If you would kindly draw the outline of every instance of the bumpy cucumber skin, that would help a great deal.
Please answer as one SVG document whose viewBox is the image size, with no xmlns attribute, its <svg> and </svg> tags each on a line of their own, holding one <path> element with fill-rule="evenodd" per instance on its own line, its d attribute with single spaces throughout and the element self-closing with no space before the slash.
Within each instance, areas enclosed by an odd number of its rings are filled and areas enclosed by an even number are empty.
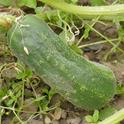
<svg viewBox="0 0 124 124">
<path fill-rule="evenodd" d="M 14 24 L 8 33 L 8 42 L 11 48 L 15 54 L 23 63 L 27 65 L 35 72 L 52 88 L 56 90 L 56 92 L 60 94 L 66 99 L 76 106 L 87 110 L 91 110 L 98 109 L 102 107 L 108 102 L 112 99 L 116 91 L 116 80 L 114 76 L 112 71 L 108 68 L 100 64 L 95 63 L 88 60 L 77 54 L 63 41 L 59 38 L 59 36 L 54 33 L 45 22 L 41 20 L 34 16 L 28 15 L 20 19 L 18 23 Z"/>
</svg>

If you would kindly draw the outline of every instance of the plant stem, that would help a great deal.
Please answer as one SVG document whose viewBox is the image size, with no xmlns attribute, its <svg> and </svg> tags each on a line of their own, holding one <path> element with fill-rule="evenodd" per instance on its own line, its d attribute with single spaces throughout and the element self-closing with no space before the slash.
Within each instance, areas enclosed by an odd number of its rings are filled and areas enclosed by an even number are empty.
<svg viewBox="0 0 124 124">
<path fill-rule="evenodd" d="M 115 44 L 109 39 L 101 33 L 94 28 L 88 24 L 87 25 L 91 30 L 95 32 L 100 36 L 106 40 L 109 42 L 107 43 L 110 43 L 113 47 L 118 49 L 118 50 L 124 54 L 124 50 L 119 47 L 118 48 L 116 44 Z"/>
<path fill-rule="evenodd" d="M 78 48 L 82 48 L 91 46 L 101 44 L 109 42 L 106 40 L 102 40 L 100 41 L 99 41 L 87 44 L 78 46 Z M 116 39 L 110 39 L 111 42 L 119 40 L 118 38 Z"/>
<path fill-rule="evenodd" d="M 44 3 L 56 8 L 69 13 L 81 15 L 83 17 L 81 18 L 89 19 L 99 16 L 101 16 L 101 19 L 108 20 L 113 20 L 114 18 L 115 17 L 120 20 L 124 20 L 124 4 L 111 5 L 107 6 L 81 6 L 65 3 L 67 2 L 62 2 L 61 0 L 61 2 L 57 0 L 39 0 L 42 1 Z"/>
<path fill-rule="evenodd" d="M 124 119 L 124 108 L 122 109 L 111 116 L 107 118 L 101 122 L 97 123 L 100 124 L 116 124 Z"/>
</svg>

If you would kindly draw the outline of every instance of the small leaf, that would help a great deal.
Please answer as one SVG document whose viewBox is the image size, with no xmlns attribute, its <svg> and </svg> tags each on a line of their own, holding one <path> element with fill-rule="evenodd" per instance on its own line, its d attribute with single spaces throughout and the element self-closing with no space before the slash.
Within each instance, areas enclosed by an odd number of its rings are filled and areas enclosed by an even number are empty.
<svg viewBox="0 0 124 124">
<path fill-rule="evenodd" d="M 6 104 L 8 107 L 11 107 L 14 101 L 15 100 L 11 99 L 7 101 Z"/>
<path fill-rule="evenodd" d="M 65 28 L 59 35 L 59 36 L 63 41 L 67 42 L 71 45 L 74 44 L 75 40 L 75 36 L 73 32 L 72 34 L 72 31 L 68 30 L 66 26 Z"/>
<path fill-rule="evenodd" d="M 48 93 L 48 100 L 52 100 L 51 99 L 55 93 L 55 91 L 51 89 Z"/>
<path fill-rule="evenodd" d="M 77 4 L 78 0 L 71 0 L 71 2 L 75 4 L 76 2 Z"/>
<path fill-rule="evenodd" d="M 41 13 L 44 8 L 41 6 L 40 7 L 36 7 L 35 9 L 35 13 L 38 14 L 43 14 Z"/>
<path fill-rule="evenodd" d="M 78 1 L 79 0 L 65 0 L 65 2 L 76 4 Z"/>
<path fill-rule="evenodd" d="M 113 107 L 106 107 L 108 108 L 104 108 L 104 109 L 100 111 L 99 116 L 99 120 L 103 120 L 108 117 L 115 113 L 117 110 Z"/>
<path fill-rule="evenodd" d="M 32 8 L 36 8 L 37 4 L 36 0 L 21 0 L 18 2 L 18 6 L 22 7 L 20 6 L 26 6 Z"/>
<path fill-rule="evenodd" d="M 44 93 L 48 95 L 49 92 L 47 88 L 45 88 L 41 91 Z"/>
<path fill-rule="evenodd" d="M 93 6 L 97 6 L 104 5 L 105 4 L 104 0 L 91 0 L 91 5 Z"/>
<path fill-rule="evenodd" d="M 18 73 L 16 78 L 19 79 L 23 79 L 27 76 L 26 75 L 24 72 L 20 72 Z"/>
<path fill-rule="evenodd" d="M 93 115 L 93 119 L 94 121 L 92 122 L 97 122 L 99 118 L 99 111 L 97 110 L 95 110 Z"/>
<path fill-rule="evenodd" d="M 42 96 L 38 97 L 34 100 L 36 102 L 41 101 L 47 96 Z"/>
<path fill-rule="evenodd" d="M 27 77 L 27 78 L 31 78 L 33 74 L 31 70 L 25 70 L 24 72 L 20 71 L 22 72 L 17 73 L 17 77 L 15 78 L 19 79 L 23 79 Z"/>
<path fill-rule="evenodd" d="M 78 54 L 82 55 L 82 50 L 79 48 L 74 44 L 73 44 L 70 46 L 72 50 L 73 50 Z"/>
<path fill-rule="evenodd" d="M 93 117 L 91 115 L 87 115 L 86 117 L 85 115 L 85 120 L 90 123 L 93 122 Z"/>
<path fill-rule="evenodd" d="M 25 70 L 25 73 L 26 77 L 31 78 L 33 74 L 31 70 Z"/>
<path fill-rule="evenodd" d="M 0 86 L 0 102 L 1 100 L 6 94 L 8 90 L 7 87 L 3 87 L 1 88 Z"/>
<path fill-rule="evenodd" d="M 116 91 L 117 93 L 115 94 L 120 95 L 124 95 L 124 86 L 119 84 L 118 83 Z"/>
<path fill-rule="evenodd" d="M 120 22 L 120 25 L 118 29 L 118 34 L 119 38 L 123 41 L 124 39 L 124 22 Z"/>
<path fill-rule="evenodd" d="M 0 0 L 0 5 L 7 6 L 11 6 L 12 4 L 12 0 Z"/>
<path fill-rule="evenodd" d="M 83 36 L 81 36 L 85 39 L 88 38 L 91 30 L 89 26 L 85 25 L 84 28 L 85 28 L 83 34 Z"/>
</svg>

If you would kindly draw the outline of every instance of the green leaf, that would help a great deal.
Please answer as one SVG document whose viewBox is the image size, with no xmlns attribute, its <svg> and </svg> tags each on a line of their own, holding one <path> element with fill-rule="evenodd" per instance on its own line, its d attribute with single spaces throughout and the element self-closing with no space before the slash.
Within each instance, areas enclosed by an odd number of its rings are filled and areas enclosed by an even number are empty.
<svg viewBox="0 0 124 124">
<path fill-rule="evenodd" d="M 93 121 L 93 117 L 91 115 L 87 115 L 86 117 L 85 115 L 85 119 L 88 123 L 92 123 Z"/>
<path fill-rule="evenodd" d="M 82 50 L 81 49 L 76 46 L 78 45 L 73 44 L 70 46 L 72 50 L 74 50 L 77 54 L 82 55 Z"/>
<path fill-rule="evenodd" d="M 104 0 L 92 0 L 90 1 L 92 6 L 97 6 L 104 5 L 105 4 Z"/>
<path fill-rule="evenodd" d="M 17 77 L 15 78 L 20 79 L 24 79 L 26 76 L 27 75 L 23 72 L 19 72 L 18 74 L 17 72 Z"/>
<path fill-rule="evenodd" d="M 43 7 L 41 5 L 40 7 L 36 7 L 35 9 L 35 13 L 38 14 L 43 14 L 41 13 L 43 9 Z"/>
<path fill-rule="evenodd" d="M 99 118 L 99 111 L 97 110 L 95 110 L 92 116 L 90 115 L 85 116 L 85 120 L 89 123 L 94 123 L 98 122 Z"/>
<path fill-rule="evenodd" d="M 2 87 L 4 88 L 0 88 L 0 102 L 1 100 L 6 94 L 8 89 L 6 88 L 8 87 Z"/>
<path fill-rule="evenodd" d="M 22 7 L 20 6 L 26 6 L 32 8 L 36 8 L 37 4 L 36 0 L 21 0 L 18 2 L 18 6 Z"/>
<path fill-rule="evenodd" d="M 86 39 L 88 38 L 91 30 L 89 26 L 86 25 L 84 26 L 85 30 L 84 28 L 83 38 Z"/>
<path fill-rule="evenodd" d="M 77 0 L 71 0 L 72 3 L 77 3 L 79 1 Z"/>
<path fill-rule="evenodd" d="M 97 110 L 95 110 L 93 116 L 94 123 L 95 122 L 97 122 L 99 118 L 99 111 Z"/>
<path fill-rule="evenodd" d="M 124 41 L 124 22 L 123 21 L 121 22 L 120 23 L 118 30 L 118 35 L 121 40 Z"/>
<path fill-rule="evenodd" d="M 117 86 L 117 93 L 116 94 L 120 95 L 124 95 L 124 86 L 119 84 Z"/>
<path fill-rule="evenodd" d="M 7 106 L 10 107 L 11 107 L 14 101 L 13 99 L 9 99 L 6 103 Z"/>
<path fill-rule="evenodd" d="M 103 120 L 108 117 L 115 113 L 117 110 L 113 107 L 106 107 L 108 108 L 104 108 L 104 109 L 100 111 L 99 116 L 99 120 Z"/>
<path fill-rule="evenodd" d="M 0 0 L 0 5 L 7 6 L 8 6 L 12 5 L 12 0 Z"/>
<path fill-rule="evenodd" d="M 123 4 L 124 2 L 124 0 L 119 0 L 119 3 Z"/>
<path fill-rule="evenodd" d="M 37 4 L 37 1 L 35 0 L 17 0 L 19 1 L 13 0 L 0 0 L 0 5 L 7 6 L 11 6 L 15 5 L 13 6 L 17 5 L 19 7 L 26 6 L 32 8 L 36 8 Z"/>
<path fill-rule="evenodd" d="M 26 77 L 31 78 L 33 74 L 31 70 L 25 70 Z"/>
<path fill-rule="evenodd" d="M 24 72 L 22 71 L 18 73 L 17 74 L 16 78 L 18 79 L 31 78 L 33 74 L 31 70 L 25 70 Z"/>
<path fill-rule="evenodd" d="M 76 4 L 78 1 L 79 0 L 65 0 L 65 2 Z"/>
<path fill-rule="evenodd" d="M 47 96 L 42 96 L 38 97 L 34 100 L 36 102 L 41 101 Z"/>
</svg>

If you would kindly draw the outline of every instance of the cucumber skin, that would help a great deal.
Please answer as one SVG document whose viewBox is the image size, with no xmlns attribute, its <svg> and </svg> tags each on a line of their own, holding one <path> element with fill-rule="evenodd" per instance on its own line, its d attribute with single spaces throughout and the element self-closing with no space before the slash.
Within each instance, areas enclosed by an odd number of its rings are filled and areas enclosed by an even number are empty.
<svg viewBox="0 0 124 124">
<path fill-rule="evenodd" d="M 91 110 L 98 109 L 102 107 L 108 102 L 112 99 L 116 92 L 116 80 L 114 75 L 112 71 L 108 68 L 103 65 L 93 62 L 92 62 L 77 54 L 63 41 L 59 38 L 59 36 L 54 33 L 45 22 L 32 15 L 27 15 L 20 19 L 18 23 L 13 24 L 11 28 L 8 33 L 8 43 L 10 47 L 17 57 L 21 61 L 29 67 L 45 81 L 52 89 L 56 90 L 56 92 L 60 94 L 66 99 L 76 106 L 82 108 L 86 110 Z"/>
</svg>

